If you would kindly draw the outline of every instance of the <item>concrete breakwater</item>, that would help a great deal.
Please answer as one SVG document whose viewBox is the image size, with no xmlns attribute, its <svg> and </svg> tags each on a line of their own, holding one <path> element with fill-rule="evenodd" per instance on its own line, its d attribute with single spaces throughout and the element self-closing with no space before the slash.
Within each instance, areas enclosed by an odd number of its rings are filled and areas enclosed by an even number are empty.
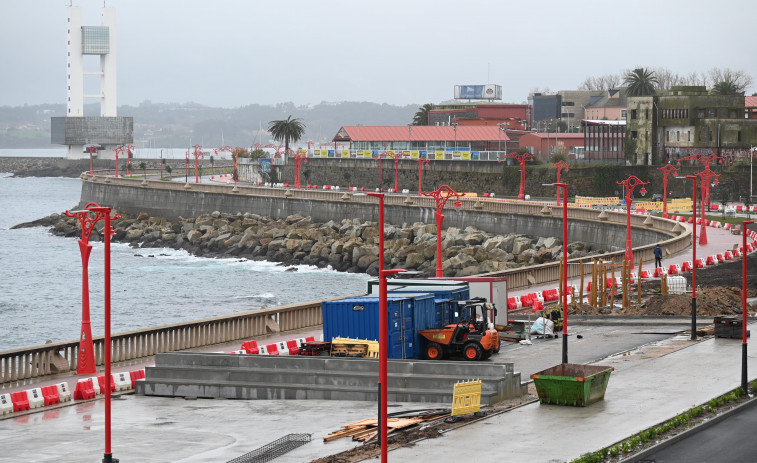
<svg viewBox="0 0 757 463">
<path fill-rule="evenodd" d="M 249 213 L 228 214 L 216 212 L 192 218 L 182 218 L 172 221 L 142 213 L 133 218 L 128 216 L 113 222 L 115 241 L 130 243 L 133 247 L 148 248 L 167 247 L 186 250 L 194 255 L 208 257 L 235 257 L 266 260 L 289 265 L 301 264 L 332 268 L 339 271 L 360 272 L 376 275 L 378 268 L 378 223 L 355 219 L 317 223 L 309 218 L 294 214 L 280 220 Z M 495 235 L 470 226 L 463 229 L 451 227 L 442 230 L 443 266 L 445 276 L 458 277 L 500 271 L 559 260 L 562 255 L 562 242 L 556 238 L 517 234 Z M 389 268 L 402 268 L 419 271 L 426 276 L 434 276 L 436 263 L 436 226 L 419 222 L 400 226 L 385 225 L 385 265 Z M 55 214 L 39 220 L 15 226 L 51 226 L 51 233 L 61 236 L 80 237 L 81 228 L 77 219 Z M 581 241 L 568 244 L 569 258 L 583 257 L 591 253 L 591 246 Z M 100 240 L 101 222 L 91 239 Z"/>
</svg>

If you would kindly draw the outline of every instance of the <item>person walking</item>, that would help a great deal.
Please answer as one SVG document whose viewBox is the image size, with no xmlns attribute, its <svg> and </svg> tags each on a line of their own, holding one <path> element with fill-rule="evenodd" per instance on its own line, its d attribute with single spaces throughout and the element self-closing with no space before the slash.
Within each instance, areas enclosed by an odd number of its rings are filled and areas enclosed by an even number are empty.
<svg viewBox="0 0 757 463">
<path fill-rule="evenodd" d="M 659 244 L 658 243 L 654 249 L 655 264 L 655 268 L 662 267 L 661 261 L 662 259 L 662 250 Z"/>
</svg>

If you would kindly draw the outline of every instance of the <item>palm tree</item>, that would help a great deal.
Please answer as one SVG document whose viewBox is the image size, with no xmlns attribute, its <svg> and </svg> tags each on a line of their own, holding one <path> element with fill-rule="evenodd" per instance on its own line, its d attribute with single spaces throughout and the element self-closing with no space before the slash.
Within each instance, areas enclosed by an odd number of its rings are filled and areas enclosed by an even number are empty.
<svg viewBox="0 0 757 463">
<path fill-rule="evenodd" d="M 428 115 L 429 111 L 433 108 L 433 104 L 427 103 L 418 108 L 418 111 L 414 115 L 412 124 L 417 126 L 422 125 L 428 125 Z"/>
<path fill-rule="evenodd" d="M 716 83 L 711 90 L 710 93 L 716 95 L 739 95 L 740 91 L 737 85 L 731 81 L 727 80 Z"/>
<path fill-rule="evenodd" d="M 305 126 L 299 118 L 292 119 L 291 115 L 285 120 L 275 120 L 269 122 L 269 130 L 274 139 L 279 142 L 284 141 L 285 147 L 285 153 L 289 153 L 289 145 L 290 141 L 295 142 L 299 141 L 305 133 Z"/>
<path fill-rule="evenodd" d="M 658 84 L 658 80 L 653 71 L 643 68 L 637 68 L 632 71 L 627 73 L 624 78 L 624 85 L 627 85 L 627 90 L 626 94 L 630 96 L 648 96 L 653 95 L 656 93 L 655 89 Z"/>
</svg>

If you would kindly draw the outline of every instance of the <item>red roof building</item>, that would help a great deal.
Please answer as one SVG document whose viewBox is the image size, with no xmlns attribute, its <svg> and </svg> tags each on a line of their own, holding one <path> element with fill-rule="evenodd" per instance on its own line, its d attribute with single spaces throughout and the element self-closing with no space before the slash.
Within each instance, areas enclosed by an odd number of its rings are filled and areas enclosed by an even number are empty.
<svg viewBox="0 0 757 463">
<path fill-rule="evenodd" d="M 747 114 L 746 118 L 753 119 L 757 118 L 757 96 L 745 96 L 745 106 Z"/>
<path fill-rule="evenodd" d="M 507 147 L 508 137 L 506 133 L 497 126 L 472 126 L 462 125 L 440 126 L 370 126 L 355 125 L 351 126 L 342 126 L 332 140 L 334 142 L 348 142 L 350 149 L 361 150 L 420 150 L 433 151 L 437 150 L 474 151 L 504 151 Z"/>
</svg>

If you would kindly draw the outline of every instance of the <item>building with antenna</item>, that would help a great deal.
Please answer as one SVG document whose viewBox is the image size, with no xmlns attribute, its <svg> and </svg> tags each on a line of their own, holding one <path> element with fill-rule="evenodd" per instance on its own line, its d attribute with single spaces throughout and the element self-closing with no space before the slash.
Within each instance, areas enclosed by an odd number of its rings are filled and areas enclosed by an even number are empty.
<svg viewBox="0 0 757 463">
<path fill-rule="evenodd" d="M 99 157 L 113 157 L 113 148 L 133 142 L 133 117 L 117 117 L 116 58 L 116 25 L 114 8 L 101 8 L 101 26 L 83 26 L 82 7 L 67 6 L 67 89 L 66 116 L 51 118 L 51 143 L 68 146 L 67 156 L 70 160 L 84 157 L 84 147 L 88 145 L 99 145 Z M 85 98 L 100 101 L 100 116 L 85 116 L 84 111 Z M 99 88 L 97 93 L 85 93 L 85 77 L 94 78 L 99 77 Z M 89 55 L 99 56 L 99 70 L 85 70 L 85 58 Z"/>
</svg>

